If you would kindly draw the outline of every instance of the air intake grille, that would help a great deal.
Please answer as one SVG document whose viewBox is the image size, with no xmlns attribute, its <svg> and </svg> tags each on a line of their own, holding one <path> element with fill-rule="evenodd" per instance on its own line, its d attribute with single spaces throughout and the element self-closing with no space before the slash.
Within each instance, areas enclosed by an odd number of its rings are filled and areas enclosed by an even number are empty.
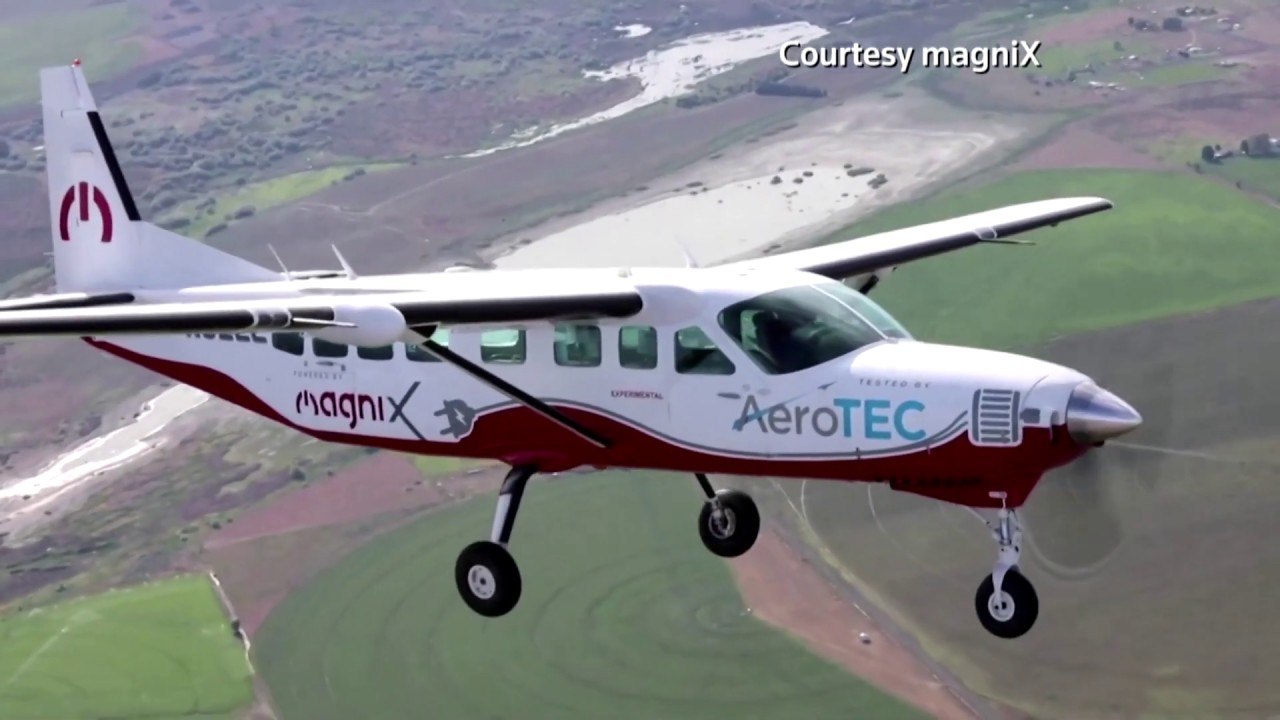
<svg viewBox="0 0 1280 720">
<path fill-rule="evenodd" d="M 1021 428 L 1018 411 L 1020 392 L 1000 389 L 981 389 L 974 393 L 970 429 L 970 438 L 975 445 L 991 445 L 1004 446 L 1021 444 Z"/>
</svg>

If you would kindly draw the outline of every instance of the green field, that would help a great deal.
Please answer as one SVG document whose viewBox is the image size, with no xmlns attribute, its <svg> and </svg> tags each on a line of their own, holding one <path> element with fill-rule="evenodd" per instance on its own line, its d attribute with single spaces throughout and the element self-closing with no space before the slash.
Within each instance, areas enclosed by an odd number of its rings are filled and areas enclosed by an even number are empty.
<svg viewBox="0 0 1280 720">
<path fill-rule="evenodd" d="M 228 216 L 246 207 L 253 208 L 256 213 L 309 196 L 343 180 L 346 175 L 363 168 L 366 172 L 376 172 L 400 167 L 400 163 L 366 163 L 362 164 L 339 165 L 298 172 L 244 185 L 234 190 L 218 195 L 210 205 L 207 201 L 202 209 L 196 202 L 183 204 L 168 212 L 167 218 L 186 217 L 192 222 L 178 230 L 185 235 L 199 238 L 204 236 L 210 228 L 220 223 L 228 222 Z"/>
<path fill-rule="evenodd" d="M 86 76 L 91 83 L 98 82 L 128 68 L 142 56 L 136 42 L 127 40 L 138 28 L 145 15 L 137 8 L 123 2 L 81 10 L 64 10 L 0 27 L 0 107 L 19 102 L 32 101 L 38 97 L 38 71 L 41 67 L 70 63 L 76 56 L 84 60 Z"/>
<path fill-rule="evenodd" d="M 1233 73 L 1232 69 L 1202 62 L 1183 62 L 1154 68 L 1142 72 L 1140 80 L 1136 74 L 1127 73 L 1119 80 L 1123 84 L 1137 87 L 1181 85 L 1219 80 Z"/>
<path fill-rule="evenodd" d="M 252 701 L 250 674 L 240 642 L 234 636 L 207 577 L 196 575 L 120 590 L 0 617 L 0 717 L 27 720 L 71 720 L 101 718 L 229 718 Z"/>
<path fill-rule="evenodd" d="M 1095 69 L 1133 54 L 1143 55 L 1149 52 L 1150 46 L 1138 40 L 1126 40 L 1117 47 L 1115 40 L 1101 40 L 1046 48 L 1037 54 L 1042 66 L 1038 71 L 1053 75 L 1061 75 L 1073 70 L 1079 71 L 1092 64 Z"/>
<path fill-rule="evenodd" d="M 748 614 L 726 564 L 703 549 L 696 535 L 699 494 L 687 478 L 669 475 L 605 473 L 536 481 L 526 496 L 512 546 L 526 578 L 522 603 L 504 619 L 485 619 L 471 613 L 457 596 L 452 571 L 458 550 L 488 533 L 492 498 L 431 514 L 368 544 L 285 599 L 271 614 L 255 639 L 256 658 L 284 720 L 430 717 L 434 718 L 619 719 L 626 718 L 915 718 L 923 715 L 805 651 L 799 644 Z"/>
<path fill-rule="evenodd" d="M 1277 211 L 1226 186 L 1191 174 L 1109 170 L 1025 172 L 978 187 L 964 186 L 923 201 L 895 206 L 829 238 L 841 239 L 1025 201 L 1063 196 L 1096 195 L 1111 199 L 1117 206 L 1110 211 L 1025 235 L 1035 246 L 996 245 L 972 248 L 900 267 L 876 292 L 876 297 L 921 339 L 1006 348 L 1034 343 L 1051 337 L 1204 309 L 1274 295 L 1280 287 L 1273 269 L 1280 266 L 1280 243 L 1273 242 Z"/>
<path fill-rule="evenodd" d="M 1233 183 L 1239 182 L 1244 191 L 1265 195 L 1280 202 L 1280 157 L 1260 158 L 1238 155 L 1224 159 L 1217 163 L 1206 162 L 1201 157 L 1202 148 L 1206 145 L 1220 144 L 1223 149 L 1238 152 L 1242 138 L 1220 137 L 1182 137 L 1151 142 L 1144 151 L 1172 165 L 1184 166 L 1188 163 L 1199 163 L 1202 173 Z"/>
</svg>

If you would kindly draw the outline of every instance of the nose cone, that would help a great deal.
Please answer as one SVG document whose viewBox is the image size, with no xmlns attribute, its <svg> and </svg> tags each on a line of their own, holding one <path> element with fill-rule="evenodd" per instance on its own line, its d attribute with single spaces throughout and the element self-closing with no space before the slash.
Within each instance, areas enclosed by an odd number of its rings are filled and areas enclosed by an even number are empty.
<svg viewBox="0 0 1280 720">
<path fill-rule="evenodd" d="M 1083 444 L 1097 444 L 1131 431 L 1142 425 L 1142 417 L 1134 408 L 1114 394 L 1090 382 L 1084 382 L 1077 386 L 1069 396 L 1066 413 L 1066 426 L 1069 434 L 1077 442 Z"/>
</svg>

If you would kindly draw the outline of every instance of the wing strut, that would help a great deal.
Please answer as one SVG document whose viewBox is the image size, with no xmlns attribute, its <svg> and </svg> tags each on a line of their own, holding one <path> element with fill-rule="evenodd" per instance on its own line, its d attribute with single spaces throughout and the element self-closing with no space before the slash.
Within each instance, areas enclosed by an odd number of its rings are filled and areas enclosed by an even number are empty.
<svg viewBox="0 0 1280 720">
<path fill-rule="evenodd" d="M 480 366 L 455 353 L 446 347 L 431 340 L 430 335 L 434 333 L 434 328 L 424 334 L 421 329 L 414 328 L 415 332 L 424 336 L 422 347 L 471 376 L 525 406 L 554 423 L 570 431 L 599 448 L 608 448 L 612 444 L 609 440 L 572 419 L 553 407 L 497 376 Z"/>
</svg>

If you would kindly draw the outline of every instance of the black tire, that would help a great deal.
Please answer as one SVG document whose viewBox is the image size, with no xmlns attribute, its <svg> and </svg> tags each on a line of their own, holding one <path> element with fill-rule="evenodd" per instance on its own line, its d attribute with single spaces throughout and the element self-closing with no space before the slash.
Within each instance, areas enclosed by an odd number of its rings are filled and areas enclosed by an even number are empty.
<svg viewBox="0 0 1280 720">
<path fill-rule="evenodd" d="M 1012 639 L 1020 637 L 1030 630 L 1038 616 L 1038 597 L 1032 584 L 1015 568 L 1009 568 L 1002 581 L 1002 594 L 1006 600 L 1013 602 L 1008 615 L 995 605 L 993 576 L 989 574 L 980 585 L 975 597 L 975 608 L 981 623 L 988 632 L 1003 639 Z"/>
<path fill-rule="evenodd" d="M 464 601 L 474 612 L 486 617 L 496 617 L 508 614 L 516 605 L 521 595 L 522 579 L 516 562 L 503 546 L 489 541 L 479 541 L 468 546 L 460 554 L 455 565 L 455 578 L 458 590 Z"/>
<path fill-rule="evenodd" d="M 699 516 L 699 533 L 705 547 L 718 556 L 729 558 L 741 556 L 752 547 L 758 535 L 760 524 L 759 512 L 751 496 L 744 492 L 736 490 L 719 490 L 716 496 L 723 509 L 723 521 L 718 523 L 713 516 L 714 507 L 712 501 L 705 502 Z"/>
</svg>

